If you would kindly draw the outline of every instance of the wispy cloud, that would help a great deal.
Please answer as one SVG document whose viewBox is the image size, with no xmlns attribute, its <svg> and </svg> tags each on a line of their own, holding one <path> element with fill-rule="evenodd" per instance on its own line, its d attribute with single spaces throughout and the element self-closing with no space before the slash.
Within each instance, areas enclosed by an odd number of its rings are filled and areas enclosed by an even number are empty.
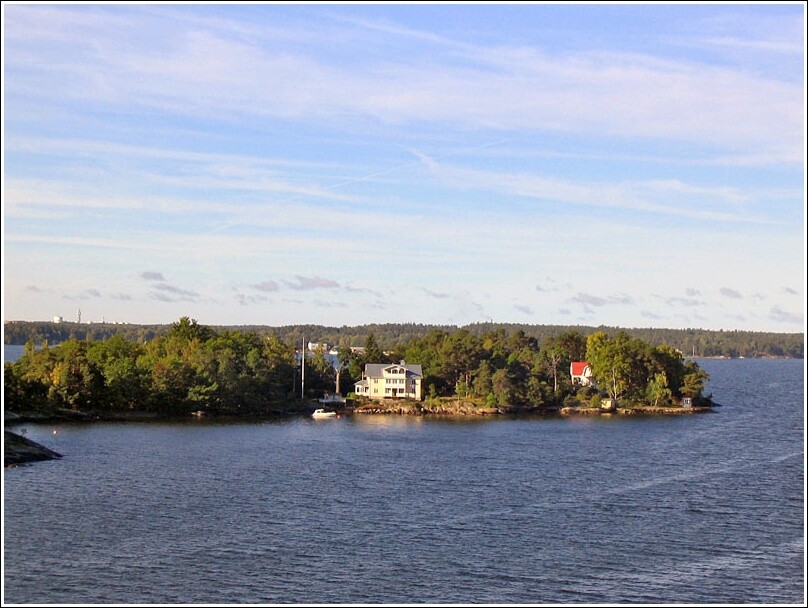
<svg viewBox="0 0 808 608">
<path fill-rule="evenodd" d="M 373 295 L 377 298 L 382 298 L 383 296 L 381 292 L 367 288 L 361 287 L 357 287 L 350 285 L 344 285 L 343 290 L 348 293 L 365 294 Z"/>
<path fill-rule="evenodd" d="M 311 302 L 316 306 L 322 308 L 338 308 L 345 309 L 349 307 L 346 303 L 337 301 L 327 301 L 319 299 L 316 299 Z"/>
<path fill-rule="evenodd" d="M 536 291 L 546 293 L 558 292 L 560 289 L 552 283 L 548 285 L 539 285 L 541 284 L 535 286 Z"/>
<path fill-rule="evenodd" d="M 771 308 L 769 316 L 770 319 L 779 323 L 786 323 L 798 325 L 804 323 L 804 316 L 803 314 L 787 311 L 778 306 L 775 306 Z"/>
<path fill-rule="evenodd" d="M 670 297 L 665 299 L 665 301 L 669 306 L 674 307 L 692 307 L 701 306 L 705 304 L 705 302 L 694 297 L 685 298 L 683 297 Z"/>
<path fill-rule="evenodd" d="M 252 288 L 263 292 L 274 292 L 279 291 L 280 287 L 278 283 L 274 281 L 263 281 L 263 282 L 253 285 L 252 284 Z"/>
<path fill-rule="evenodd" d="M 142 271 L 139 276 L 143 279 L 147 281 L 157 281 L 164 282 L 165 279 L 162 273 L 154 271 Z"/>
<path fill-rule="evenodd" d="M 266 296 L 262 295 L 250 295 L 239 293 L 238 292 L 235 296 L 240 305 L 244 306 L 263 303 L 268 301 L 270 299 Z"/>
<path fill-rule="evenodd" d="M 135 98 L 142 107 L 191 116 L 248 115 L 317 120 L 351 116 L 392 124 L 448 122 L 461 128 L 546 129 L 570 133 L 671 139 L 743 147 L 784 148 L 801 146 L 802 106 L 783 103 L 784 99 L 800 99 L 802 84 L 785 82 L 726 66 L 596 50 L 554 53 L 537 47 L 447 43 L 446 37 L 394 24 L 385 26 L 391 36 L 422 39 L 436 50 L 414 60 L 390 56 L 384 65 L 366 65 L 364 70 L 338 61 L 339 53 L 315 55 L 307 42 L 291 47 L 286 33 L 284 54 L 272 45 L 279 28 L 265 26 L 265 37 L 245 37 L 218 21 L 215 27 L 199 19 L 193 25 L 174 19 L 164 24 L 142 13 L 129 11 L 124 20 L 116 9 L 96 9 L 91 16 L 74 7 L 26 7 L 13 13 L 14 23 L 32 36 L 7 40 L 7 68 L 16 69 L 68 55 L 59 73 L 28 71 L 18 75 L 17 91 L 60 91 L 64 97 L 93 108 L 99 101 L 116 108 Z M 306 22 L 305 41 L 316 40 L 316 22 Z M 164 35 L 158 44 L 155 36 L 141 36 L 152 27 Z M 127 26 L 110 28 L 109 22 L 117 19 Z M 71 33 L 68 24 L 78 22 L 82 28 Z M 345 40 L 355 39 L 347 28 Z"/>
<path fill-rule="evenodd" d="M 295 277 L 295 282 L 288 281 L 284 281 L 284 284 L 293 290 L 304 291 L 320 289 L 337 289 L 340 287 L 340 283 L 331 279 L 322 278 L 318 276 L 308 277 L 297 275 Z"/>
<path fill-rule="evenodd" d="M 738 207 L 739 203 L 748 200 L 747 196 L 732 188 L 725 187 L 711 188 L 694 185 L 687 185 L 677 180 L 648 182 L 612 182 L 590 183 L 534 174 L 519 174 L 445 165 L 421 154 L 421 158 L 430 172 L 448 184 L 464 190 L 476 189 L 492 191 L 533 199 L 543 202 L 568 203 L 606 209 L 620 209 L 709 221 L 744 223 L 775 224 L 777 220 Z"/>
<path fill-rule="evenodd" d="M 732 299 L 742 299 L 743 297 L 741 293 L 733 289 L 727 287 L 723 287 L 719 289 L 719 293 L 725 297 Z"/>
<path fill-rule="evenodd" d="M 427 295 L 432 298 L 439 299 L 446 299 L 451 297 L 450 294 L 443 292 L 437 292 L 424 288 L 420 288 L 421 291 Z"/>
<path fill-rule="evenodd" d="M 605 297 L 597 296 L 592 294 L 580 292 L 568 300 L 574 302 L 587 306 L 602 307 L 612 304 L 633 305 L 636 303 L 633 298 L 625 294 L 613 295 Z"/>
<path fill-rule="evenodd" d="M 532 315 L 534 314 L 534 310 L 528 306 L 524 305 L 517 305 L 519 304 L 513 306 L 518 311 L 528 315 Z"/>
<path fill-rule="evenodd" d="M 599 307 L 606 306 L 609 302 L 607 299 L 587 293 L 579 293 L 569 300 L 586 306 L 592 306 Z"/>
<path fill-rule="evenodd" d="M 793 40 L 781 40 L 749 39 L 728 36 L 724 37 L 703 38 L 699 41 L 705 45 L 733 49 L 739 49 L 757 52 L 766 52 L 782 54 L 800 54 L 804 52 L 804 47 L 800 44 Z"/>
<path fill-rule="evenodd" d="M 166 302 L 187 301 L 195 301 L 200 295 L 196 292 L 165 283 L 158 283 L 152 287 L 157 292 L 150 292 L 149 296 L 153 299 Z"/>
<path fill-rule="evenodd" d="M 89 288 L 77 293 L 73 294 L 66 294 L 62 297 L 69 300 L 88 300 L 102 297 L 101 294 L 97 289 Z"/>
<path fill-rule="evenodd" d="M 800 295 L 797 291 L 792 288 L 785 286 L 783 288 L 783 292 L 784 292 L 791 295 Z"/>
<path fill-rule="evenodd" d="M 624 294 L 620 294 L 614 295 L 609 297 L 610 302 L 618 304 L 627 305 L 634 305 L 635 303 L 634 299 L 630 295 Z"/>
</svg>

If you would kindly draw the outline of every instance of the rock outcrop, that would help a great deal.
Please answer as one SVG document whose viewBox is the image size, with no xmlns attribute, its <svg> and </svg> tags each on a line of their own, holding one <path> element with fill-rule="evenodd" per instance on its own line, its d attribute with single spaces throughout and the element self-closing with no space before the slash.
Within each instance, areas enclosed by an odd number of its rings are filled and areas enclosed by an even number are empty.
<svg viewBox="0 0 808 608">
<path fill-rule="evenodd" d="M 57 459 L 62 457 L 60 454 L 24 437 L 10 431 L 4 429 L 4 466 L 9 466 L 32 462 Z"/>
</svg>

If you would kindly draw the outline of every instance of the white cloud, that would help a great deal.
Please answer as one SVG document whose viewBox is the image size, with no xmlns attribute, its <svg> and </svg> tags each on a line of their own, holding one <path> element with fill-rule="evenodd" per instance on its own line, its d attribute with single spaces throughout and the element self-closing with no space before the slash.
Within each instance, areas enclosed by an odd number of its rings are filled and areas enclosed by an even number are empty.
<svg viewBox="0 0 808 608">
<path fill-rule="evenodd" d="M 285 285 L 292 289 L 300 291 L 305 291 L 319 289 L 332 289 L 339 288 L 340 284 L 338 282 L 331 279 L 327 279 L 316 276 L 312 277 L 308 277 L 297 275 L 295 278 L 295 282 L 289 281 L 284 281 Z"/>
<path fill-rule="evenodd" d="M 266 292 L 273 292 L 278 291 L 280 287 L 277 282 L 273 281 L 264 281 L 258 284 L 252 285 L 253 288 L 259 291 Z"/>
<path fill-rule="evenodd" d="M 769 318 L 778 323 L 787 323 L 797 325 L 804 324 L 804 316 L 803 314 L 787 311 L 778 306 L 773 306 L 770 311 Z"/>
<path fill-rule="evenodd" d="M 421 288 L 421 291 L 431 298 L 438 299 L 445 299 L 450 298 L 450 294 L 443 292 L 436 292 L 425 288 Z"/>
<path fill-rule="evenodd" d="M 727 287 L 723 287 L 718 290 L 723 296 L 732 299 L 742 299 L 743 297 L 741 293 L 736 290 Z"/>
<path fill-rule="evenodd" d="M 90 107 L 100 103 L 117 108 L 132 103 L 170 113 L 211 117 L 266 116 L 304 120 L 331 120 L 350 116 L 391 125 L 438 122 L 464 129 L 481 127 L 508 130 L 538 129 L 590 135 L 651 138 L 706 143 L 737 152 L 749 149 L 803 153 L 802 133 L 804 126 L 802 83 L 777 80 L 732 67 L 594 50 L 583 52 L 549 52 L 540 48 L 467 45 L 448 54 L 440 43 L 427 58 L 411 60 L 391 57 L 362 66 L 343 65 L 323 54 L 316 56 L 309 44 L 296 45 L 281 53 L 271 45 L 278 29 L 268 29 L 265 41 L 228 34 L 225 30 L 174 20 L 162 25 L 157 36 L 142 36 L 142 25 L 154 23 L 140 11 L 128 11 L 125 27 L 111 28 L 104 18 L 117 19 L 118 12 L 96 10 L 81 22 L 82 36 L 65 36 L 69 29 L 53 26 L 53 21 L 81 20 L 88 12 L 75 8 L 29 8 L 11 13 L 12 21 L 52 24 L 32 40 L 6 40 L 6 68 L 17 70 L 62 57 L 59 74 L 29 70 L 18 73 L 12 95 L 52 92 Z M 456 59 L 459 52 L 465 59 L 461 66 Z M 316 32 L 308 31 L 308 40 L 316 38 Z"/>
<path fill-rule="evenodd" d="M 162 273 L 154 271 L 142 271 L 139 276 L 143 279 L 149 281 L 166 281 Z"/>
<path fill-rule="evenodd" d="M 444 165 L 426 157 L 421 156 L 431 173 L 445 182 L 457 188 L 488 190 L 545 201 L 572 203 L 606 209 L 612 208 L 719 222 L 773 224 L 778 220 L 740 209 L 736 204 L 747 198 L 735 189 L 726 187 L 712 188 L 685 184 L 678 180 L 646 182 L 642 181 L 618 183 L 609 182 L 589 183 L 533 174 L 516 174 Z M 688 194 L 698 193 L 702 195 L 694 200 L 676 195 L 684 192 Z"/>
<path fill-rule="evenodd" d="M 706 303 L 694 297 L 689 297 L 685 298 L 681 297 L 670 297 L 665 299 L 665 301 L 669 306 L 676 307 L 694 307 L 701 306 Z"/>
</svg>

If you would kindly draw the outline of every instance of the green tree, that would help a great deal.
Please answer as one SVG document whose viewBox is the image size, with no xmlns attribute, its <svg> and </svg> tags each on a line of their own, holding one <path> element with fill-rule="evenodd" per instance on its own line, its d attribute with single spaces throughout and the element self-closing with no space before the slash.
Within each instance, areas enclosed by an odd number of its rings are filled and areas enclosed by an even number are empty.
<svg viewBox="0 0 808 608">
<path fill-rule="evenodd" d="M 370 363 L 386 363 L 388 362 L 377 342 L 373 331 L 367 335 L 364 347 L 363 361 L 365 364 Z"/>
<path fill-rule="evenodd" d="M 660 404 L 660 402 L 666 403 L 671 401 L 673 394 L 668 385 L 668 380 L 664 371 L 656 374 L 647 385 L 647 396 L 649 403 L 656 407 Z"/>
<path fill-rule="evenodd" d="M 453 383 L 457 393 L 460 386 L 467 387 L 471 386 L 471 379 L 472 371 L 478 367 L 482 353 L 482 349 L 478 339 L 466 330 L 461 330 L 452 334 L 442 342 L 440 351 L 442 362 L 442 374 L 448 383 Z"/>
<path fill-rule="evenodd" d="M 693 361 L 687 361 L 685 364 L 685 372 L 683 376 L 683 384 L 680 392 L 682 396 L 691 398 L 698 402 L 703 396 L 704 385 L 709 377 L 707 373 L 700 369 L 698 365 Z"/>
<path fill-rule="evenodd" d="M 625 395 L 634 395 L 645 390 L 645 378 L 646 374 L 644 344 L 631 338 L 622 331 L 612 338 L 604 332 L 600 331 L 588 336 L 586 359 L 591 367 L 593 376 L 600 386 L 605 389 L 612 398 L 616 400 Z"/>
<path fill-rule="evenodd" d="M 478 397 L 486 397 L 493 391 L 493 383 L 492 378 L 493 372 L 492 367 L 489 361 L 483 358 L 480 362 L 475 374 L 473 382 L 473 394 Z"/>
</svg>

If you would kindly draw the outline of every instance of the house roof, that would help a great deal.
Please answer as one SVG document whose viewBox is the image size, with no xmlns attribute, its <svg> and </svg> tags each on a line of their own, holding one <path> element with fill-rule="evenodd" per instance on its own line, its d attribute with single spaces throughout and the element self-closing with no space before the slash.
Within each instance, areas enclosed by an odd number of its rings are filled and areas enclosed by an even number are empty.
<svg viewBox="0 0 808 608">
<path fill-rule="evenodd" d="M 415 364 L 398 363 L 394 364 L 365 364 L 365 376 L 372 378 L 379 378 L 383 377 L 383 370 L 393 367 L 401 367 L 407 370 L 408 374 L 420 377 L 423 375 L 421 365 Z"/>
<path fill-rule="evenodd" d="M 587 367 L 589 367 L 588 362 L 584 361 L 572 361 L 571 364 L 571 376 L 583 376 Z"/>
<path fill-rule="evenodd" d="M 360 386 L 368 386 L 368 381 L 365 379 L 363 379 L 358 382 L 355 383 L 355 386 L 359 387 Z"/>
</svg>

